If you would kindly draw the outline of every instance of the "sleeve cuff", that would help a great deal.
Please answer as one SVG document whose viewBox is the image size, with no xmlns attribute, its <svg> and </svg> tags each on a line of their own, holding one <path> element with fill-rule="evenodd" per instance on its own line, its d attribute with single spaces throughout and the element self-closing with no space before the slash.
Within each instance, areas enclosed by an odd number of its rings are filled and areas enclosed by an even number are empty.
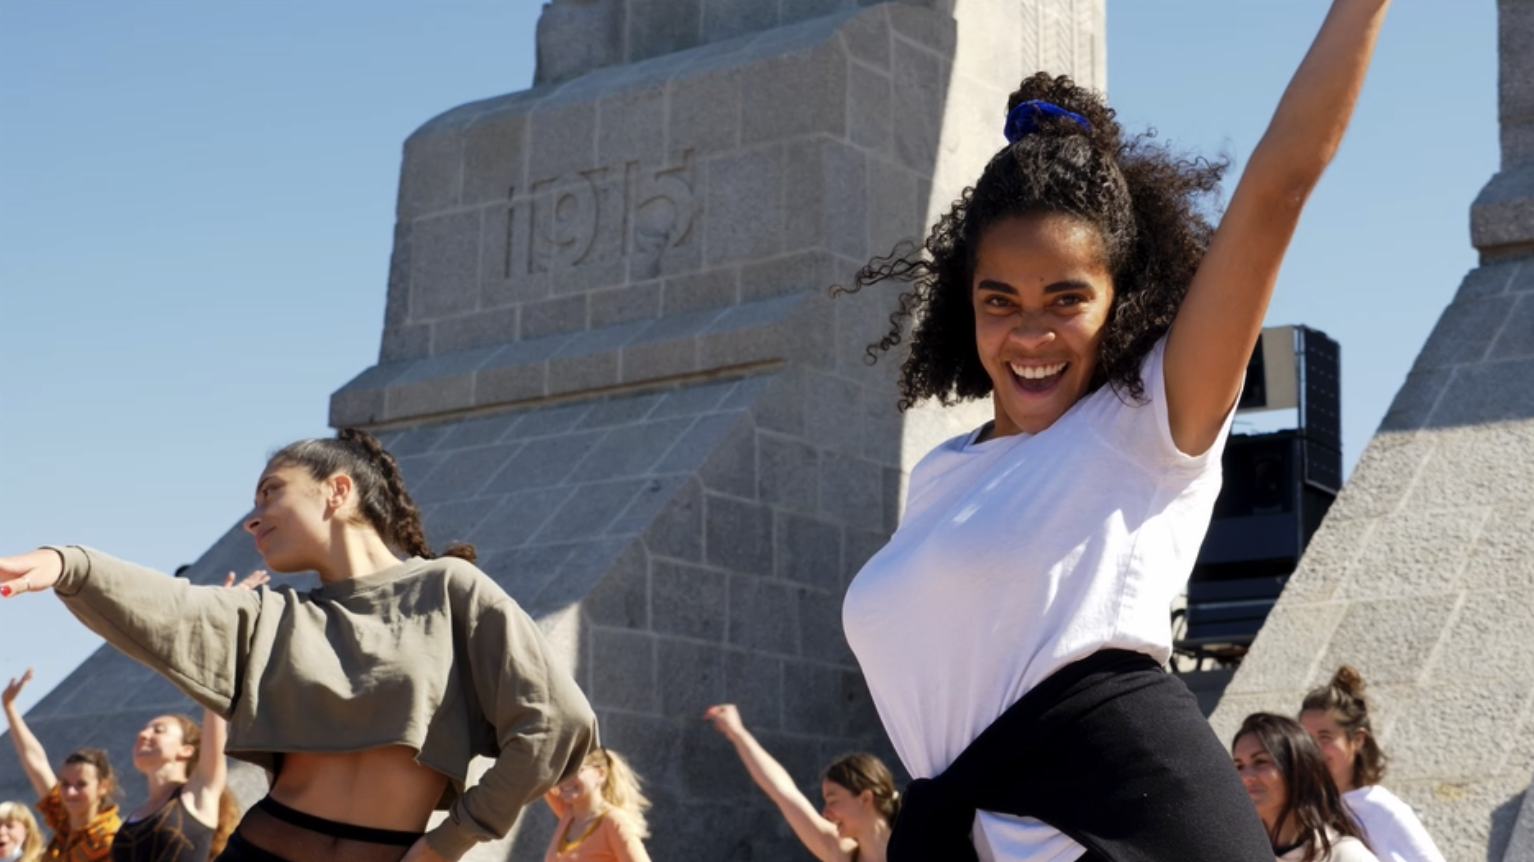
<svg viewBox="0 0 1534 862">
<path fill-rule="evenodd" d="M 425 834 L 426 843 L 435 852 L 451 862 L 455 862 L 478 843 L 479 839 L 472 835 L 466 834 L 454 820 L 455 812 L 450 810 L 448 818 L 436 827 Z"/>
<path fill-rule="evenodd" d="M 86 550 L 78 546 L 51 546 L 42 546 L 59 554 L 62 560 L 63 566 L 59 580 L 53 586 L 54 591 L 61 596 L 72 596 L 78 593 L 83 587 L 90 574 L 90 560 Z"/>
</svg>

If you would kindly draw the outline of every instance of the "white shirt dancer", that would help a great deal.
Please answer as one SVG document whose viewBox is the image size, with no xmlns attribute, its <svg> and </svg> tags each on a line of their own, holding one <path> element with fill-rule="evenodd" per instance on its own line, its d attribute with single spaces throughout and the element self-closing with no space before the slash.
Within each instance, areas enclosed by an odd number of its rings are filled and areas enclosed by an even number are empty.
<svg viewBox="0 0 1534 862">
<path fill-rule="evenodd" d="M 1162 662 L 1171 648 L 1167 604 L 1189 574 L 1217 491 L 1220 448 L 1283 256 L 1305 200 L 1340 142 L 1369 61 L 1388 0 L 1337 0 L 1251 158 L 1216 230 L 1204 221 L 1196 198 L 1215 189 L 1222 165 L 1186 161 L 1141 139 L 1127 139 L 1097 94 L 1041 74 L 1024 81 L 1008 102 L 1007 145 L 931 233 L 923 257 L 877 259 L 859 273 L 854 290 L 889 279 L 914 282 L 901 307 L 914 324 L 901 378 L 902 408 L 931 397 L 947 403 L 990 395 L 994 421 L 933 451 L 912 474 L 906 518 L 886 549 L 873 558 L 849 588 L 843 619 L 886 729 L 914 778 L 935 778 L 1013 707 L 1022 726 L 1067 706 L 1027 696 L 1047 679 L 1092 691 L 1097 671 L 1081 661 L 1115 648 Z M 1228 845 L 1150 828 L 1146 836 L 1108 834 L 1087 823 L 1055 823 L 981 809 L 972 832 L 980 859 L 1043 861 L 1157 848 L 1183 860 L 1255 853 L 1243 813 Z M 1229 771 L 1222 746 L 1178 708 L 1155 701 L 1156 713 L 1125 719 L 1128 738 L 1182 726 L 1202 768 Z M 900 862 L 902 837 L 932 834 L 913 814 L 923 809 L 913 792 L 890 844 L 892 862 Z M 983 781 L 944 775 L 940 797 L 969 799 Z M 1181 792 L 1192 807 L 1201 779 L 1174 788 L 1143 775 L 1146 796 Z M 1222 808 L 1229 793 L 1250 812 L 1238 783 L 1227 776 L 1211 804 Z M 897 325 L 884 348 L 907 337 Z"/>
</svg>

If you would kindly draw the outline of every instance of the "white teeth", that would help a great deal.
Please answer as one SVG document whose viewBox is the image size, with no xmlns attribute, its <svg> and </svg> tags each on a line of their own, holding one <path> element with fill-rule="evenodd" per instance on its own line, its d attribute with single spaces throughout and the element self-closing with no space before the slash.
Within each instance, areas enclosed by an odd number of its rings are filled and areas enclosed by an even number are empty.
<svg viewBox="0 0 1534 862">
<path fill-rule="evenodd" d="M 1044 366 L 1024 366 L 1013 363 L 1008 363 L 1012 371 L 1017 376 L 1024 379 L 1044 379 L 1058 374 L 1065 368 L 1067 363 L 1060 363 Z"/>
</svg>

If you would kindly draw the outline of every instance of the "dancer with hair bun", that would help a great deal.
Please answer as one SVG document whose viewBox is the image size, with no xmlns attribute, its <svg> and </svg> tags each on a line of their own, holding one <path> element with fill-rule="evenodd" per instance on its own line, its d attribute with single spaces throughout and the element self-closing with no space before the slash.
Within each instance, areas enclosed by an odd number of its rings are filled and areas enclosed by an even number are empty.
<svg viewBox="0 0 1534 862">
<path fill-rule="evenodd" d="M 547 793 L 544 799 L 559 820 L 545 855 L 545 862 L 651 862 L 642 840 L 650 836 L 645 814 L 651 804 L 642 792 L 640 779 L 627 760 L 611 749 L 594 748 L 576 773 Z"/>
<path fill-rule="evenodd" d="M 1126 135 L 1099 94 L 1042 73 L 1025 80 L 996 119 L 1009 142 L 933 228 L 920 255 L 900 250 L 861 269 L 850 291 L 890 281 L 904 288 L 890 331 L 869 354 L 910 341 L 900 372 L 901 406 L 990 398 L 993 420 L 936 447 L 911 471 L 903 520 L 888 544 L 867 563 L 847 590 L 843 623 L 886 730 L 913 779 L 888 849 L 894 862 L 967 859 L 1060 862 L 1076 859 L 1235 862 L 1273 858 L 1260 824 L 1190 692 L 1161 667 L 1171 653 L 1169 606 L 1187 580 L 1219 492 L 1221 451 L 1284 255 L 1308 196 L 1341 143 L 1389 0 L 1335 0 L 1215 226 L 1206 219 L 1223 167 Z"/>
<path fill-rule="evenodd" d="M 802 844 L 822 862 L 886 862 L 889 837 L 902 805 L 890 772 L 883 762 L 871 754 L 859 752 L 840 756 L 823 770 L 820 784 L 825 807 L 819 812 L 800 790 L 785 768 L 773 758 L 744 726 L 736 705 L 723 704 L 710 707 L 703 716 L 732 743 L 755 783 L 774 802 Z"/>
<path fill-rule="evenodd" d="M 1318 746 L 1347 807 L 1363 831 L 1364 838 L 1381 862 L 1445 862 L 1445 858 L 1411 807 L 1381 785 L 1387 760 L 1372 730 L 1364 680 L 1356 669 L 1344 664 L 1337 669 L 1329 683 L 1309 691 L 1302 704 L 1299 721 Z"/>
<path fill-rule="evenodd" d="M 302 593 L 289 587 L 234 590 L 193 585 L 79 546 L 51 547 L 0 559 L 0 596 L 53 589 L 78 618 L 118 649 L 161 673 L 198 703 L 230 721 L 227 753 L 273 773 L 271 792 L 247 811 L 219 858 L 228 862 L 433 862 L 457 859 L 476 844 L 506 835 L 522 808 L 579 768 L 595 738 L 594 713 L 566 669 L 554 660 L 537 626 L 504 591 L 475 566 L 472 546 L 451 546 L 442 557 L 432 552 L 395 460 L 369 433 L 345 428 L 333 439 L 299 440 L 274 454 L 256 483 L 254 507 L 243 523 L 270 570 L 281 573 L 316 571 L 321 586 Z M 467 787 L 467 766 L 476 755 L 495 759 L 476 784 Z M 428 817 L 440 803 L 447 806 L 447 818 L 427 832 Z"/>
</svg>

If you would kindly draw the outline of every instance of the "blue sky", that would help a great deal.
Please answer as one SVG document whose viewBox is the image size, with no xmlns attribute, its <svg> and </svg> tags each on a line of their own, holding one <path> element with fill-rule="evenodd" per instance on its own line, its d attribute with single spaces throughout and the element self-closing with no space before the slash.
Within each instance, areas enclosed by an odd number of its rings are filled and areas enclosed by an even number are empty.
<svg viewBox="0 0 1534 862">
<path fill-rule="evenodd" d="M 0 16 L 0 554 L 52 543 L 82 543 L 165 570 L 196 558 L 242 514 L 267 453 L 295 438 L 325 434 L 328 394 L 376 359 L 402 140 L 419 124 L 453 105 L 530 86 L 538 3 L 533 0 L 395 0 L 299 3 L 4 0 Z M 1495 3 L 1400 3 L 1392 12 L 1352 130 L 1308 207 L 1280 280 L 1269 322 L 1315 325 L 1342 343 L 1345 463 L 1353 464 L 1441 310 L 1476 259 L 1468 239 L 1468 205 L 1497 167 Z M 1251 3 L 1223 0 L 1108 0 L 1109 96 L 1130 128 L 1151 125 L 1180 148 L 1233 158 L 1238 172 L 1326 11 L 1322 0 Z M 0 603 L 0 677 L 37 665 L 30 705 L 99 643 L 50 597 Z"/>
</svg>

